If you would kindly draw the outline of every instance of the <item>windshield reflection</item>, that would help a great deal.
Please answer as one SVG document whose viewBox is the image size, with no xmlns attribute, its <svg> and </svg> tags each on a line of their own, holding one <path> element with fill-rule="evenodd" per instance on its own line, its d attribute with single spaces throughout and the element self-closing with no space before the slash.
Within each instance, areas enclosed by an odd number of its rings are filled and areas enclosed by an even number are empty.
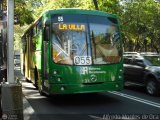
<svg viewBox="0 0 160 120">
<path fill-rule="evenodd" d="M 77 65 L 82 65 L 101 64 L 108 64 L 119 63 L 121 59 L 122 53 L 122 48 L 120 38 L 120 34 L 118 26 L 117 19 L 103 16 L 89 15 L 70 15 L 66 14 L 68 15 L 54 15 L 53 18 L 52 31 L 51 35 L 52 41 L 52 56 L 54 63 L 62 64 Z M 59 17 L 64 19 L 64 21 L 57 21 Z M 75 19 L 70 19 L 70 18 L 74 18 Z"/>
<path fill-rule="evenodd" d="M 83 29 L 81 28 L 80 27 L 78 31 L 78 28 L 73 27 L 75 30 L 74 31 L 69 29 L 70 30 L 65 30 L 63 31 L 58 29 L 59 24 L 53 24 L 53 32 L 52 37 L 53 59 L 55 63 L 68 64 L 74 64 L 74 57 L 77 56 L 88 56 L 89 54 L 87 45 L 87 41 L 86 32 L 80 29 Z M 76 24 L 77 26 L 79 25 L 77 24 Z M 84 25 L 83 28 L 84 30 Z"/>
<path fill-rule="evenodd" d="M 160 66 L 160 56 L 144 56 L 145 60 L 146 59 L 148 64 L 152 66 Z"/>
<path fill-rule="evenodd" d="M 106 25 L 94 24 L 90 24 L 91 34 L 92 45 L 93 51 L 92 49 L 94 63 L 97 64 L 103 64 L 116 63 L 120 61 L 120 57 L 119 53 L 120 49 L 120 36 L 117 30 L 116 26 Z"/>
</svg>

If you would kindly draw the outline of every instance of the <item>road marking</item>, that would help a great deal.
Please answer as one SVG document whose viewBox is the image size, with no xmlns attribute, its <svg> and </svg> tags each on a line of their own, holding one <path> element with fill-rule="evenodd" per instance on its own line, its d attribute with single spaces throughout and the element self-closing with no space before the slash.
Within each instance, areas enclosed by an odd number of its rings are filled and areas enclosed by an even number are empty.
<svg viewBox="0 0 160 120">
<path fill-rule="evenodd" d="M 103 117 L 99 117 L 94 115 L 88 115 L 89 117 L 94 119 L 97 120 L 101 120 L 102 118 Z"/>
<path fill-rule="evenodd" d="M 126 87 L 127 86 L 130 85 L 143 86 L 145 85 L 141 84 L 130 82 L 126 81 L 128 82 L 125 82 Z"/>
<path fill-rule="evenodd" d="M 160 108 L 160 104 L 158 103 L 147 100 L 133 96 L 119 92 L 113 91 L 108 91 L 109 93 L 117 95 L 123 97 L 133 100 L 143 103 L 149 105 L 159 108 Z"/>
</svg>

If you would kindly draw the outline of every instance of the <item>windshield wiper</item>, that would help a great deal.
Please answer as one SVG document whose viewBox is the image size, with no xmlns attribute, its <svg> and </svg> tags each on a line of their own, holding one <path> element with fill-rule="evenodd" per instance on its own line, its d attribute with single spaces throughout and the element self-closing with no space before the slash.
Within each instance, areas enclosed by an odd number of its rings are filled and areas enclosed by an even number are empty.
<svg viewBox="0 0 160 120">
<path fill-rule="evenodd" d="M 53 32 L 58 43 L 62 46 L 62 41 L 59 36 L 54 30 Z"/>
<path fill-rule="evenodd" d="M 88 44 L 89 44 L 87 40 L 87 33 L 85 33 L 86 41 L 86 43 L 83 48 L 80 54 L 80 56 L 81 54 L 82 56 L 87 49 L 87 57 L 88 55 Z"/>
<path fill-rule="evenodd" d="M 93 43 L 94 47 L 94 51 L 95 57 L 96 59 L 96 47 L 95 38 L 93 30 L 92 31 L 91 36 Z"/>
</svg>

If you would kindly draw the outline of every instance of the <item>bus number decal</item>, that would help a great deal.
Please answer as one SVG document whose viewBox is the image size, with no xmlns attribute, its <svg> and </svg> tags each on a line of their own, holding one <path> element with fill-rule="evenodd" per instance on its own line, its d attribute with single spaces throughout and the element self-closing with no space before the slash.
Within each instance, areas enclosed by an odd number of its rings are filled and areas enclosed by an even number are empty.
<svg viewBox="0 0 160 120">
<path fill-rule="evenodd" d="M 91 63 L 91 56 L 75 56 L 74 59 L 74 64 L 77 65 L 91 65 L 92 61 Z"/>
<path fill-rule="evenodd" d="M 63 20 L 63 16 L 59 16 L 58 19 L 59 22 L 62 22 Z"/>
</svg>

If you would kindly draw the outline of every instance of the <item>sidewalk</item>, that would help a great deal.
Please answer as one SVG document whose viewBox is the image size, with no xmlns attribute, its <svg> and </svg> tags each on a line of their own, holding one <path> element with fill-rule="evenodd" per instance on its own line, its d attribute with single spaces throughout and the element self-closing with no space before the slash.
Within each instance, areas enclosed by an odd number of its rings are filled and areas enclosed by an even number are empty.
<svg viewBox="0 0 160 120">
<path fill-rule="evenodd" d="M 15 74 L 19 79 L 22 85 L 22 89 L 23 99 L 23 112 L 24 120 L 39 120 L 34 110 L 26 98 L 23 93 L 23 86 L 22 81 L 24 81 L 24 76 L 20 73 L 16 71 L 15 70 Z"/>
<path fill-rule="evenodd" d="M 24 120 L 39 120 L 34 110 L 24 95 L 23 96 L 23 112 Z M 19 67 L 18 69 L 15 69 L 15 76 L 19 78 L 20 81 L 23 81 L 24 77 L 20 72 L 20 71 Z M 22 87 L 22 95 L 23 93 L 23 85 Z"/>
<path fill-rule="evenodd" d="M 30 104 L 27 100 L 23 94 L 23 110 L 24 120 L 39 120 L 34 110 Z"/>
</svg>

